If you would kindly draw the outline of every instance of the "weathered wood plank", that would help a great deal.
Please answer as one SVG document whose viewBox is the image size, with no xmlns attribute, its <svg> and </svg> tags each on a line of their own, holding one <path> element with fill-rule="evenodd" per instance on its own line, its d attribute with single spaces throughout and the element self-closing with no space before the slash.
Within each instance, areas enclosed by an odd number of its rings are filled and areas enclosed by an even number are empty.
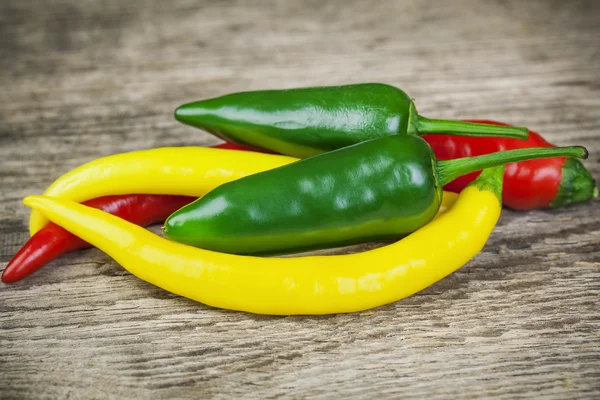
<svg viewBox="0 0 600 400">
<path fill-rule="evenodd" d="M 8 0 L 0 3 L 0 268 L 27 238 L 28 211 L 20 202 L 25 195 L 42 192 L 57 176 L 80 164 L 103 155 L 158 146 L 217 144 L 215 138 L 176 123 L 171 116 L 174 106 L 189 100 L 242 90 L 381 80 L 405 88 L 415 99 L 423 115 L 451 118 L 491 118 L 530 126 L 558 144 L 583 144 L 592 152 L 585 165 L 600 179 L 600 73 L 600 3 L 593 1 L 474 1 L 433 2 L 289 1 L 142 2 L 53 0 L 48 2 Z M 323 317 L 262 317 L 213 309 L 167 293 L 133 277 L 98 250 L 81 251 L 61 258 L 23 282 L 0 286 L 0 393 L 2 398 L 150 398 L 245 397 L 268 398 L 412 397 L 417 398 L 492 397 L 597 398 L 600 392 L 600 200 L 578 206 L 521 213 L 506 211 L 484 251 L 458 272 L 411 298 L 369 312 Z"/>
</svg>

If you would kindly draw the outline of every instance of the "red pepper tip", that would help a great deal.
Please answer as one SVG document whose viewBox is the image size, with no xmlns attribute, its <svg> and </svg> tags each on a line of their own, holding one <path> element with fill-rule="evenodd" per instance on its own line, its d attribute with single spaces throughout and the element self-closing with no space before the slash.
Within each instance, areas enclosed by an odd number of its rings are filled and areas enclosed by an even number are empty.
<svg viewBox="0 0 600 400">
<path fill-rule="evenodd" d="M 17 276 L 14 268 L 9 268 L 10 264 L 3 270 L 0 280 L 4 283 L 12 283 L 20 279 Z"/>
</svg>

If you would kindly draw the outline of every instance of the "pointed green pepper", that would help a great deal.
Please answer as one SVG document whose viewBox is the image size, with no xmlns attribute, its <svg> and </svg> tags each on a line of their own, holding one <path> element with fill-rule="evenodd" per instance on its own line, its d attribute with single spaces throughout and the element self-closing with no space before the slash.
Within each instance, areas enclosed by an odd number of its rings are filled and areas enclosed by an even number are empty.
<svg viewBox="0 0 600 400">
<path fill-rule="evenodd" d="M 287 155 L 304 158 L 380 137 L 401 134 L 420 135 L 430 133 L 440 133 L 470 136 L 493 136 L 527 138 L 527 129 L 520 127 L 496 126 L 456 121 L 429 119 L 419 115 L 411 98 L 403 91 L 390 85 L 374 83 L 341 86 L 301 88 L 284 90 L 271 90 L 235 93 L 215 98 L 185 104 L 176 109 L 175 117 L 178 121 L 207 131 L 231 142 L 270 150 Z"/>
<path fill-rule="evenodd" d="M 396 239 L 415 231 L 433 219 L 440 206 L 443 186 L 457 177 L 486 168 L 529 159 L 560 156 L 586 158 L 588 152 L 582 147 L 532 148 L 506 151 L 446 161 L 437 161 L 430 146 L 421 138 L 408 135 L 394 135 L 364 142 L 303 160 L 221 185 L 201 198 L 172 214 L 165 223 L 164 232 L 167 237 L 175 241 L 215 251 L 240 254 L 258 254 L 283 253 L 347 245 L 385 239 Z"/>
</svg>

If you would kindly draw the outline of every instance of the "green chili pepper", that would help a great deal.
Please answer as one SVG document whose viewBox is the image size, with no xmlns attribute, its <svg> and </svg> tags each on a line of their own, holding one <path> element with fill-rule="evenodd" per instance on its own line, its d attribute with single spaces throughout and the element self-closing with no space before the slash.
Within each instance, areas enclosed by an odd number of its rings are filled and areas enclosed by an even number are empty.
<svg viewBox="0 0 600 400">
<path fill-rule="evenodd" d="M 431 148 L 425 140 L 415 136 L 397 135 L 371 140 L 240 179 L 217 187 L 203 197 L 172 214 L 165 223 L 164 234 L 172 240 L 215 251 L 240 254 L 257 254 L 280 253 L 339 246 L 384 239 L 396 239 L 420 228 L 434 218 L 440 206 L 443 186 L 459 176 L 489 167 L 530 159 L 559 156 L 586 157 L 588 152 L 582 147 L 528 148 L 437 162 Z"/>
<path fill-rule="evenodd" d="M 383 84 L 368 83 L 333 87 L 320 87 L 235 93 L 220 97 L 186 104 L 179 107 L 175 112 L 175 118 L 180 122 L 203 129 L 229 141 L 270 150 L 287 155 L 303 158 L 384 136 L 400 134 L 418 135 L 432 133 L 458 134 L 468 136 L 482 135 L 520 138 L 527 139 L 527 128 L 496 126 L 466 122 L 428 119 L 419 115 L 412 101 L 406 93 L 395 87 Z"/>
</svg>

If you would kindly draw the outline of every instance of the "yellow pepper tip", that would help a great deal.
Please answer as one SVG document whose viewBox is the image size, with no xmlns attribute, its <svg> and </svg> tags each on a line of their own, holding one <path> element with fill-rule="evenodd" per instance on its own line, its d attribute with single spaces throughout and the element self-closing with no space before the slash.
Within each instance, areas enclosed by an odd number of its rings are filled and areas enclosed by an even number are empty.
<svg viewBox="0 0 600 400">
<path fill-rule="evenodd" d="M 32 195 L 26 196 L 23 200 L 23 204 L 28 207 L 32 209 L 40 212 L 44 214 L 52 209 L 53 205 L 61 201 L 62 199 L 54 197 L 41 195 Z"/>
<path fill-rule="evenodd" d="M 37 209 L 37 204 L 38 206 L 40 199 L 43 203 L 44 197 L 45 196 L 35 195 L 28 195 L 30 196 L 26 196 L 23 200 L 23 204 L 28 207 L 32 208 Z"/>
</svg>

